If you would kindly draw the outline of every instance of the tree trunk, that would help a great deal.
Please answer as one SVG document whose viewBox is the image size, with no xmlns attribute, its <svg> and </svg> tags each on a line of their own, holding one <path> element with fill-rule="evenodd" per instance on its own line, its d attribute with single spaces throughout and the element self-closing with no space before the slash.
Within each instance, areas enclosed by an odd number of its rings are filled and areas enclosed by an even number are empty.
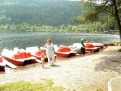
<svg viewBox="0 0 121 91">
<path fill-rule="evenodd" d="M 117 23 L 119 31 L 120 41 L 121 42 L 121 27 L 120 20 L 117 7 L 116 0 L 112 0 L 113 2 L 114 8 L 115 16 Z M 121 43 L 120 44 L 121 47 Z"/>
</svg>

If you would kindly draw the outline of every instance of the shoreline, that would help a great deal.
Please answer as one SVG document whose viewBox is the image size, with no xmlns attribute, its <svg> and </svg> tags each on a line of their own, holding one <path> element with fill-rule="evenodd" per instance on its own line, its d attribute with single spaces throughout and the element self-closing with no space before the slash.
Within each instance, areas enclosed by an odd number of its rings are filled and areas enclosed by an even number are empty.
<svg viewBox="0 0 121 91">
<path fill-rule="evenodd" d="M 121 49 L 121 46 L 108 46 L 108 47 L 104 49 L 100 52 L 92 54 L 85 55 L 79 55 L 74 57 L 66 58 L 58 57 L 55 63 L 55 66 L 51 67 L 47 64 L 45 64 L 45 68 L 43 69 L 41 66 L 41 64 L 36 66 L 36 67 L 32 64 L 24 66 L 21 66 L 16 69 L 8 69 L 7 68 L 6 73 L 0 73 L 0 84 L 9 83 L 18 81 L 22 80 L 29 81 L 41 82 L 43 80 L 41 79 L 48 78 L 53 79 L 54 85 L 57 85 L 65 87 L 63 88 L 71 89 L 70 91 L 73 89 L 80 91 L 82 85 L 82 87 L 84 87 L 92 85 L 100 85 L 103 89 L 107 91 L 107 83 L 111 78 L 118 77 L 121 75 L 121 56 L 121 52 L 117 52 L 117 50 Z M 94 91 L 93 89 L 92 91 Z"/>
</svg>

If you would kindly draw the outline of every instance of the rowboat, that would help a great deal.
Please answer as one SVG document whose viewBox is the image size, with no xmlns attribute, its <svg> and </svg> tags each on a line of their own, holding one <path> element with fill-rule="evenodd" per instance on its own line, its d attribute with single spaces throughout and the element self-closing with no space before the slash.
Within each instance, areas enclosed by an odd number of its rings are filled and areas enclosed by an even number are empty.
<svg viewBox="0 0 121 91">
<path fill-rule="evenodd" d="M 31 56 L 31 54 L 29 52 L 27 52 L 24 49 L 18 50 L 17 52 L 16 50 L 12 51 L 13 50 L 3 49 L 3 50 L 2 52 L 1 55 L 5 60 L 9 61 L 10 63 L 17 65 L 17 66 L 23 66 L 23 65 L 30 64 L 30 63 L 34 63 L 37 62 L 37 59 L 35 57 Z M 15 49 L 15 48 L 14 48 Z"/>
<path fill-rule="evenodd" d="M 55 54 L 58 56 L 62 57 L 66 57 L 67 59 L 67 57 L 76 56 L 77 52 L 71 50 L 69 47 L 65 46 L 60 46 L 56 52 L 55 50 Z"/>
</svg>

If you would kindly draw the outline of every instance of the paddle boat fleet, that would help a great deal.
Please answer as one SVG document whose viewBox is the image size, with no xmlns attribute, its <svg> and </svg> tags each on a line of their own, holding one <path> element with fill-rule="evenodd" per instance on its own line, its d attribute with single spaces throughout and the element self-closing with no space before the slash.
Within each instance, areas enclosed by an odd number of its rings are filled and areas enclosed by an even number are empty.
<svg viewBox="0 0 121 91">
<path fill-rule="evenodd" d="M 22 66 L 33 63 L 41 63 L 41 50 L 43 47 L 40 47 L 40 48 L 37 46 L 33 47 L 26 47 L 26 49 L 21 49 L 17 48 L 17 47 L 12 50 L 4 49 L 3 50 L 0 57 L 0 71 L 5 71 L 5 66 L 9 66 L 9 67 L 14 69 L 18 67 L 16 66 Z M 73 45 L 69 46 L 60 45 L 59 47 L 56 45 L 54 45 L 55 51 L 55 58 L 58 57 L 64 57 L 66 58 L 70 57 L 75 56 L 78 54 L 82 54 L 78 51 L 81 51 L 81 47 L 82 47 L 80 43 L 73 43 Z M 92 52 L 90 53 L 97 52 L 98 52 L 104 48 L 105 48 L 109 45 L 108 44 L 94 43 L 85 43 L 85 48 L 86 52 Z M 44 54 L 46 55 L 46 50 L 44 47 Z M 47 57 L 44 59 L 47 60 Z"/>
<path fill-rule="evenodd" d="M 104 48 L 105 48 L 109 45 L 108 44 L 94 43 L 84 43 L 85 45 L 85 49 L 86 53 L 90 52 L 91 53 L 98 52 Z M 81 50 L 82 46 L 80 43 L 73 43 L 73 45 L 69 46 L 71 49 L 71 50 L 75 51 L 80 54 L 81 54 Z"/>
</svg>

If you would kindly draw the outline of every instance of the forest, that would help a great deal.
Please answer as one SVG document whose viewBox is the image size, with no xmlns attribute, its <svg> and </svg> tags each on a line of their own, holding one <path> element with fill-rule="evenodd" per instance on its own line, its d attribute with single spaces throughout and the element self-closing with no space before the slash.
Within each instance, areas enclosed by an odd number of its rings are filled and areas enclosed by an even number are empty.
<svg viewBox="0 0 121 91">
<path fill-rule="evenodd" d="M 101 33 L 106 32 L 116 32 L 113 30 L 117 30 L 117 27 L 116 29 L 115 24 L 112 24 L 112 25 L 107 22 L 98 21 L 94 22 L 86 23 L 75 22 L 74 19 L 76 17 L 81 13 L 81 6 L 77 4 L 77 2 L 76 1 L 60 0 L 0 0 L 0 32 L 31 32 L 35 31 L 54 32 L 93 32 L 97 33 L 97 32 Z"/>
</svg>

